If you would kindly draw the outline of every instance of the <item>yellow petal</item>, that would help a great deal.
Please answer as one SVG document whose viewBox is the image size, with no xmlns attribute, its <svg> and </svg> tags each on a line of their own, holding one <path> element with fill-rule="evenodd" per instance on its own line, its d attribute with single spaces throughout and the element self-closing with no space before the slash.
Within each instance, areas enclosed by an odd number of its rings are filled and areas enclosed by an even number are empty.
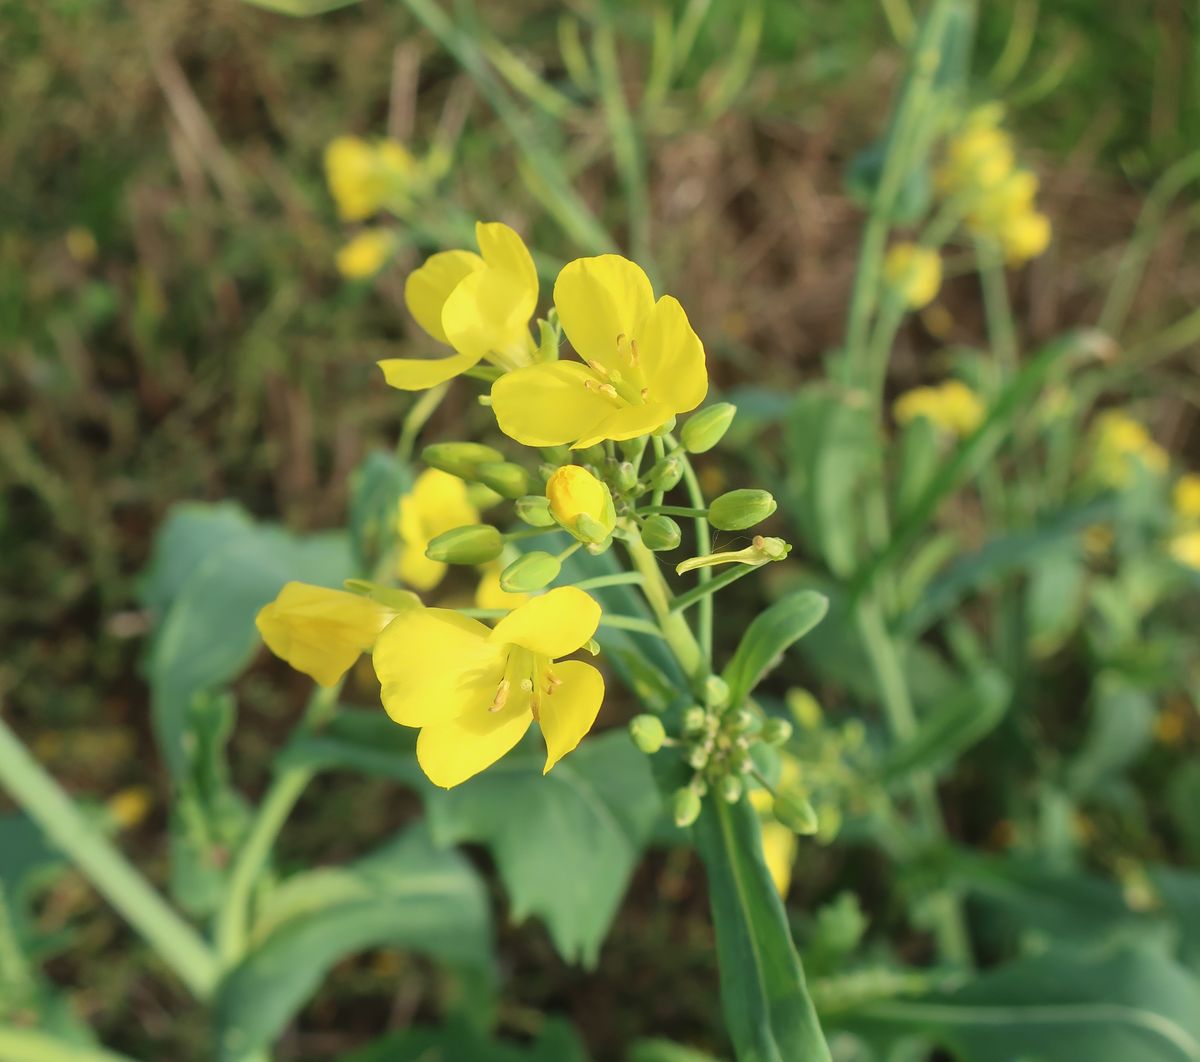
<svg viewBox="0 0 1200 1062">
<path fill-rule="evenodd" d="M 420 609 L 398 615 L 376 641 L 372 660 L 381 685 L 381 700 L 390 718 L 403 725 L 420 727 L 447 723 L 474 709 L 486 714 L 503 676 L 507 657 L 503 647 L 492 641 L 487 626 L 446 609 Z"/>
<path fill-rule="evenodd" d="M 380 632 L 394 614 L 392 610 L 368 598 L 353 593 L 290 581 L 282 589 L 275 600 L 260 610 L 256 618 L 256 626 L 269 649 L 296 669 L 308 675 L 325 687 L 335 684 L 364 651 L 370 650 Z"/>
<path fill-rule="evenodd" d="M 437 786 L 450 789 L 490 766 L 512 749 L 522 738 L 532 722 L 532 716 L 527 707 L 518 712 L 474 713 L 449 722 L 423 728 L 417 740 L 417 761 L 429 779 Z"/>
<path fill-rule="evenodd" d="M 533 346 L 527 323 L 534 309 L 524 297 L 520 281 L 510 274 L 489 269 L 465 277 L 448 297 L 442 311 L 442 327 L 450 343 L 459 352 L 480 358 L 492 352 L 505 352 L 515 347 L 525 354 L 524 348 Z"/>
<path fill-rule="evenodd" d="M 402 546 L 397 566 L 397 575 L 404 584 L 419 591 L 426 592 L 436 587 L 445 576 L 449 566 L 444 562 L 434 561 L 425 555 L 424 546 L 415 544 Z"/>
<path fill-rule="evenodd" d="M 405 302 L 415 320 L 433 338 L 446 345 L 450 343 L 442 326 L 442 310 L 451 293 L 465 277 L 484 268 L 484 260 L 478 255 L 462 249 L 433 254 L 421 267 L 410 274 L 405 283 Z"/>
<path fill-rule="evenodd" d="M 650 401 L 666 403 L 675 414 L 684 413 L 696 408 L 707 394 L 708 384 L 704 348 L 678 301 L 670 296 L 663 296 L 638 326 L 636 336 L 640 354 L 640 365 L 645 375 Z"/>
<path fill-rule="evenodd" d="M 365 230 L 357 234 L 337 252 L 335 263 L 340 274 L 349 279 L 363 279 L 374 275 L 387 263 L 395 246 L 395 238 L 390 230 L 379 228 Z"/>
<path fill-rule="evenodd" d="M 429 359 L 384 359 L 377 363 L 384 374 L 386 382 L 392 387 L 407 391 L 426 390 L 455 377 L 473 367 L 481 358 L 468 354 L 457 354 L 449 357 Z"/>
<path fill-rule="evenodd" d="M 769 872 L 779 894 L 785 897 L 790 886 L 792 870 L 797 850 L 797 837 L 791 829 L 775 822 L 763 822 L 762 827 L 762 841 L 763 855 Z"/>
<path fill-rule="evenodd" d="M 497 645 L 516 645 L 552 659 L 568 655 L 583 646 L 595 633 L 601 617 L 600 605 L 585 592 L 574 587 L 560 587 L 533 598 L 501 619 L 491 633 L 491 641 Z"/>
<path fill-rule="evenodd" d="M 527 446 L 551 446 L 568 444 L 584 433 L 589 433 L 618 408 L 613 401 L 585 385 L 585 381 L 595 382 L 594 375 L 585 367 L 575 362 L 559 361 L 532 366 L 507 373 L 494 382 L 491 391 L 492 404 L 500 429 L 511 438 Z"/>
<path fill-rule="evenodd" d="M 514 609 L 529 600 L 529 594 L 504 591 L 500 584 L 501 565 L 497 563 L 484 569 L 475 593 L 475 604 L 477 608 L 488 609 Z"/>
<path fill-rule="evenodd" d="M 547 773 L 562 757 L 574 749 L 593 726 L 603 700 L 604 681 L 600 672 L 589 664 L 578 661 L 566 661 L 554 666 L 554 675 L 562 682 L 552 693 L 541 698 L 539 710 L 539 723 L 547 748 L 547 756 L 543 772 Z"/>
<path fill-rule="evenodd" d="M 608 368 L 627 369 L 627 363 L 618 360 L 617 338 L 622 335 L 627 340 L 635 334 L 635 328 L 649 313 L 653 305 L 653 292 L 649 279 L 638 265 L 620 256 L 609 254 L 596 257 L 578 259 L 567 264 L 559 274 L 554 287 L 554 299 L 564 331 L 575 350 L 584 360 L 596 361 Z"/>
<path fill-rule="evenodd" d="M 516 314 L 526 323 L 535 311 L 538 297 L 538 277 L 533 259 L 521 238 L 511 227 L 499 222 L 476 222 L 476 238 L 483 258 L 489 268 L 512 279 L 517 301 Z"/>
<path fill-rule="evenodd" d="M 441 581 L 447 569 L 446 564 L 426 558 L 425 551 L 431 539 L 444 532 L 463 525 L 479 523 L 479 512 L 470 501 L 466 484 L 456 477 L 438 469 L 427 469 L 418 476 L 411 491 L 400 499 L 397 524 L 402 546 L 397 572 L 405 584 L 422 591 L 431 589 Z"/>
<path fill-rule="evenodd" d="M 338 208 L 339 216 L 346 221 L 360 220 L 375 212 L 379 205 L 379 183 L 375 175 L 375 153 L 367 142 L 357 137 L 341 136 L 330 142 L 326 148 L 324 159 L 327 181 Z"/>
<path fill-rule="evenodd" d="M 573 449 L 584 449 L 606 439 L 618 441 L 634 438 L 647 434 L 668 421 L 672 415 L 672 406 L 661 402 L 651 402 L 641 405 L 631 405 L 613 410 L 604 420 L 570 444 Z"/>
</svg>

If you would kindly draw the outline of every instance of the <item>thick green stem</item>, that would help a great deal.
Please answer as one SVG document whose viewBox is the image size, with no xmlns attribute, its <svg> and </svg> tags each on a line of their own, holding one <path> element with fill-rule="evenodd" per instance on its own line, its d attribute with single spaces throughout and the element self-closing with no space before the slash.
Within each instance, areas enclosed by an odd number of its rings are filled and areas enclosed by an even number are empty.
<svg viewBox="0 0 1200 1062">
<path fill-rule="evenodd" d="M 699 688 L 709 674 L 704 654 L 682 614 L 672 611 L 672 594 L 662 575 L 657 557 L 635 535 L 625 539 L 625 546 L 635 567 L 643 577 L 643 591 L 656 617 L 663 636 L 673 651 L 679 663 L 695 687 Z"/>
<path fill-rule="evenodd" d="M 214 955 L 199 933 L 180 916 L 97 828 L 83 816 L 65 791 L 32 757 L 9 727 L 0 719 L 0 783 L 56 847 L 60 849 L 201 1000 L 210 997 L 219 972 Z"/>
<path fill-rule="evenodd" d="M 712 552 L 712 543 L 709 524 L 707 518 L 707 504 L 694 469 L 685 451 L 671 437 L 670 442 L 677 447 L 676 453 L 683 466 L 683 481 L 693 507 L 704 514 L 694 517 L 696 555 L 701 557 Z M 704 595 L 701 600 L 698 612 L 697 627 L 698 638 L 706 663 L 711 667 L 713 643 L 713 599 L 711 595 Z M 707 587 L 713 578 L 712 568 L 700 568 L 699 581 L 701 587 Z"/>
</svg>

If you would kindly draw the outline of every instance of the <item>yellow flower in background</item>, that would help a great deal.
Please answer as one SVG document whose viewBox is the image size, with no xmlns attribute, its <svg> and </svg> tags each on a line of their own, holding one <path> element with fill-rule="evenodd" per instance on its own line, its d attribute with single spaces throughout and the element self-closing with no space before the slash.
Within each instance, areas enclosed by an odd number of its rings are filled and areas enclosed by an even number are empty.
<svg viewBox="0 0 1200 1062">
<path fill-rule="evenodd" d="M 1200 522 L 1200 474 L 1194 473 L 1185 473 L 1179 477 L 1174 487 L 1172 495 L 1173 506 L 1176 516 L 1189 523 Z"/>
<path fill-rule="evenodd" d="M 1097 418 L 1093 429 L 1092 468 L 1099 479 L 1108 485 L 1117 488 L 1127 486 L 1132 482 L 1139 464 L 1152 474 L 1163 474 L 1169 466 L 1169 458 L 1165 450 L 1154 441 L 1145 426 L 1122 410 L 1108 410 Z"/>
<path fill-rule="evenodd" d="M 457 351 L 449 357 L 430 359 L 385 359 L 378 363 L 389 385 L 402 390 L 425 390 L 453 378 L 485 360 L 508 372 L 530 364 L 536 350 L 530 328 L 540 292 L 534 260 L 518 234 L 506 224 L 477 222 L 476 236 L 480 254 L 462 249 L 436 253 L 406 279 L 405 302 L 415 321 L 433 338 Z"/>
<path fill-rule="evenodd" d="M 505 565 L 501 560 L 480 568 L 481 577 L 476 590 L 474 602 L 477 608 L 486 609 L 513 609 L 529 600 L 530 594 L 510 592 L 503 589 L 500 584 L 500 575 Z"/>
<path fill-rule="evenodd" d="M 108 800 L 105 808 L 113 822 L 121 829 L 132 829 L 145 820 L 153 805 L 153 793 L 145 786 L 132 786 L 121 790 Z"/>
<path fill-rule="evenodd" d="M 961 438 L 972 434 L 982 423 L 986 410 L 979 396 L 962 381 L 948 380 L 937 386 L 913 388 L 899 396 L 893 406 L 893 415 L 899 425 L 906 425 L 919 418 L 928 419 L 936 428 Z"/>
<path fill-rule="evenodd" d="M 1171 557 L 1178 563 L 1195 570 L 1200 570 L 1200 530 L 1194 530 L 1175 535 L 1169 540 L 1168 551 Z"/>
<path fill-rule="evenodd" d="M 766 865 L 777 891 L 781 897 L 786 896 L 790 887 L 793 868 L 798 849 L 798 836 L 789 828 L 774 820 L 771 814 L 774 799 L 768 789 L 753 789 L 749 794 L 750 801 L 759 816 L 763 854 Z"/>
<path fill-rule="evenodd" d="M 886 282 L 901 294 L 906 304 L 913 309 L 919 309 L 929 304 L 936 296 L 941 285 L 942 275 L 941 259 L 936 250 L 908 242 L 894 244 L 888 251 L 884 261 L 883 270 Z"/>
<path fill-rule="evenodd" d="M 417 743 L 417 761 L 434 785 L 452 788 L 496 762 L 520 741 L 533 721 L 538 721 L 547 749 L 544 773 L 574 748 L 593 726 L 603 698 L 604 682 L 600 672 L 586 662 L 559 660 L 588 643 L 600 622 L 601 608 L 588 594 L 573 587 L 561 587 L 535 597 L 508 614 L 492 628 L 448 609 L 421 609 L 399 614 L 378 640 L 372 655 L 387 714 L 400 725 L 421 728 Z"/>
<path fill-rule="evenodd" d="M 342 221 L 363 220 L 389 204 L 402 205 L 407 201 L 408 189 L 416 173 L 417 165 L 407 150 L 395 140 L 368 141 L 354 136 L 340 136 L 326 146 L 324 160 L 327 182 Z"/>
<path fill-rule="evenodd" d="M 323 686 L 335 685 L 363 652 L 370 651 L 380 632 L 396 614 L 395 610 L 369 598 L 345 591 L 289 581 L 282 589 L 275 600 L 261 609 L 256 617 L 256 625 L 267 647 L 276 655 Z"/>
<path fill-rule="evenodd" d="M 975 109 L 967 118 L 961 127 L 948 141 L 943 161 L 935 172 L 935 184 L 944 195 L 953 196 L 976 193 L 997 187 L 1010 175 L 1016 162 L 1011 138 L 999 125 L 1003 111 L 995 105 Z"/>
<path fill-rule="evenodd" d="M 390 258 L 395 246 L 395 237 L 390 230 L 375 228 L 358 233 L 338 251 L 335 261 L 338 272 L 348 279 L 361 279 L 372 276 L 382 268 Z"/>
<path fill-rule="evenodd" d="M 432 539 L 445 532 L 466 525 L 477 524 L 481 516 L 469 499 L 467 486 L 462 480 L 441 470 L 430 468 L 417 477 L 412 490 L 399 500 L 397 524 L 401 545 L 397 574 L 405 584 L 422 591 L 430 590 L 443 579 L 448 565 L 425 556 L 425 550 Z"/>
<path fill-rule="evenodd" d="M 1051 224 L 1047 216 L 1035 210 L 1029 210 L 1010 217 L 998 234 L 999 239 L 1006 258 L 1010 264 L 1018 265 L 1041 255 L 1049 245 L 1051 237 Z"/>
<path fill-rule="evenodd" d="M 559 361 L 534 365 L 504 375 L 492 385 L 492 404 L 502 431 L 523 445 L 586 447 L 606 439 L 625 440 L 647 434 L 677 415 L 695 409 L 705 398 L 708 386 L 704 349 L 678 301 L 667 295 L 655 301 L 651 283 L 640 266 L 616 254 L 575 260 L 562 269 L 554 287 L 554 300 L 564 332 L 583 362 Z"/>
</svg>

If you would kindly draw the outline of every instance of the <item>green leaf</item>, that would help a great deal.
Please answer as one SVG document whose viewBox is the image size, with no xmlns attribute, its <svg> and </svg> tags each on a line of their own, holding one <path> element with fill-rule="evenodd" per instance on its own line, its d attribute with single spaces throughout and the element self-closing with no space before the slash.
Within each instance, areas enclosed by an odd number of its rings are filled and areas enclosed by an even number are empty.
<svg viewBox="0 0 1200 1062">
<path fill-rule="evenodd" d="M 723 677 L 730 687 L 731 704 L 738 705 L 751 693 L 787 649 L 816 626 L 826 614 L 829 606 L 828 598 L 814 591 L 806 590 L 789 594 L 758 615 L 746 630 L 733 657 L 724 670 Z"/>
<path fill-rule="evenodd" d="M 1131 684 L 1115 672 L 1105 672 L 1097 677 L 1091 704 L 1091 717 L 1083 745 L 1070 767 L 1068 778 L 1071 791 L 1077 795 L 1090 793 L 1120 773 L 1142 754 L 1151 743 L 1155 711 L 1153 699 L 1143 690 Z"/>
<path fill-rule="evenodd" d="M 490 1039 L 465 1023 L 450 1024 L 443 1028 L 415 1028 L 392 1034 L 365 1048 L 343 1057 L 343 1062 L 587 1062 L 587 1055 L 573 1029 L 565 1022 L 552 1019 L 545 1023 L 535 1041 L 527 1046 L 520 1046 Z"/>
<path fill-rule="evenodd" d="M 28 1028 L 0 1025 L 0 1062 L 133 1062 L 128 1056 L 117 1054 L 102 1048 L 68 1042 L 51 1035 L 46 1032 Z"/>
<path fill-rule="evenodd" d="M 299 18 L 315 16 L 340 9 L 358 3 L 360 0 L 243 0 L 248 4 L 276 13 Z"/>
<path fill-rule="evenodd" d="M 956 991 L 873 1004 L 855 1012 L 852 1026 L 899 1036 L 921 1033 L 969 1062 L 1012 1062 L 1016 1059 L 1036 1059 L 1043 1062 L 1200 1062 L 1200 985 L 1181 967 L 1158 952 L 1128 948 L 1103 954 L 1061 951 L 1019 960 L 973 980 Z"/>
<path fill-rule="evenodd" d="M 734 805 L 709 798 L 694 829 L 695 842 L 706 867 L 716 939 L 722 1002 L 727 1027 L 739 1062 L 827 1062 L 830 1057 L 808 990 L 781 899 L 772 882 L 762 856 L 760 825 L 747 800 Z"/>
<path fill-rule="evenodd" d="M 1167 785 L 1167 806 L 1176 830 L 1193 862 L 1200 863 L 1200 816 L 1196 813 L 1200 805 L 1200 762 L 1190 760 L 1176 767 Z"/>
<path fill-rule="evenodd" d="M 276 760 L 278 770 L 299 767 L 315 771 L 335 769 L 357 770 L 372 775 L 391 778 L 417 788 L 425 788 L 429 785 L 415 759 L 417 730 L 395 724 L 381 709 L 358 709 L 341 707 L 334 718 L 318 731 L 304 732 L 293 738 Z"/>
<path fill-rule="evenodd" d="M 995 669 L 985 669 L 962 681 L 948 698 L 935 706 L 923 716 L 916 731 L 908 740 L 894 748 L 881 765 L 882 779 L 892 785 L 916 773 L 941 770 L 994 729 L 1004 716 L 1010 700 L 1011 687 L 1001 672 Z"/>
<path fill-rule="evenodd" d="M 640 1040 L 634 1043 L 627 1057 L 627 1062 L 719 1062 L 714 1056 L 699 1050 L 662 1039 Z"/>
<path fill-rule="evenodd" d="M 528 740 L 490 769 L 454 789 L 433 793 L 427 801 L 431 830 L 438 843 L 479 842 L 491 849 L 511 901 L 513 919 L 520 920 L 532 914 L 542 917 L 559 952 L 568 960 L 594 966 L 602 942 L 660 809 L 660 801 L 645 756 L 635 749 L 627 734 L 621 730 L 590 737 L 543 777 L 544 752 L 538 739 Z"/>
<path fill-rule="evenodd" d="M 411 469 L 390 452 L 372 451 L 352 475 L 349 508 L 349 531 L 351 544 L 359 569 L 365 573 L 375 570 L 376 563 L 391 534 L 397 516 L 399 497 L 411 489 L 413 478 Z"/>
<path fill-rule="evenodd" d="M 272 1042 L 318 987 L 328 969 L 345 956 L 367 948 L 388 945 L 405 947 L 437 958 L 477 977 L 490 976 L 490 918 L 486 889 L 471 866 L 459 853 L 434 848 L 423 827 L 414 828 L 369 856 L 345 867 L 314 870 L 289 879 L 264 901 L 249 952 L 221 981 L 215 1002 L 220 1058 L 235 1059 L 254 1053 Z"/>
</svg>

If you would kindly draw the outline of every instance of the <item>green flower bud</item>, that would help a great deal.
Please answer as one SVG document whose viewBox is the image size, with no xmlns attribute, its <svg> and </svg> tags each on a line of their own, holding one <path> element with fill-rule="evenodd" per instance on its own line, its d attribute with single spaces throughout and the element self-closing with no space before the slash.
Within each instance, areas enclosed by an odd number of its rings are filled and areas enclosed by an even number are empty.
<svg viewBox="0 0 1200 1062">
<path fill-rule="evenodd" d="M 733 404 L 726 402 L 714 404 L 691 416 L 682 429 L 680 438 L 685 449 L 691 453 L 705 453 L 719 443 L 731 424 L 737 411 Z"/>
<path fill-rule="evenodd" d="M 703 768 L 709 763 L 710 753 L 708 749 L 705 745 L 695 745 L 689 748 L 685 756 L 686 762 L 692 767 L 698 770 Z"/>
<path fill-rule="evenodd" d="M 606 459 L 607 455 L 603 445 L 596 444 L 582 450 L 574 451 L 574 455 L 581 464 L 588 464 L 598 467 L 602 467 Z"/>
<path fill-rule="evenodd" d="M 514 506 L 517 517 L 523 522 L 532 527 L 544 528 L 556 526 L 556 522 L 550 510 L 549 500 L 543 495 L 528 495 L 517 499 Z"/>
<path fill-rule="evenodd" d="M 660 719 L 656 716 L 649 714 L 640 714 L 630 721 L 629 732 L 637 748 L 642 752 L 648 755 L 653 755 L 661 749 L 665 740 L 665 729 Z"/>
<path fill-rule="evenodd" d="M 654 466 L 650 474 L 650 484 L 655 490 L 668 491 L 672 489 L 680 482 L 683 472 L 682 462 L 674 456 L 670 456 L 663 459 Z"/>
<path fill-rule="evenodd" d="M 659 514 L 655 514 L 647 518 L 641 530 L 641 540 L 648 549 L 655 551 L 662 551 L 673 550 L 679 546 L 682 538 L 682 534 L 678 524 L 672 518 Z"/>
<path fill-rule="evenodd" d="M 808 836 L 815 834 L 820 826 L 816 812 L 807 798 L 800 792 L 789 790 L 777 794 L 772 810 L 775 818 L 782 824 L 798 834 Z"/>
<path fill-rule="evenodd" d="M 709 522 L 717 529 L 729 531 L 744 530 L 754 526 L 769 517 L 776 511 L 777 503 L 768 491 L 757 489 L 737 489 L 721 495 L 710 504 L 708 515 Z"/>
<path fill-rule="evenodd" d="M 686 733 L 696 733 L 705 729 L 708 717 L 705 709 L 699 706 L 694 706 L 689 708 L 684 712 L 683 719 L 683 728 Z"/>
<path fill-rule="evenodd" d="M 526 593 L 542 589 L 559 576 L 561 569 L 561 564 L 555 556 L 541 551 L 532 551 L 521 556 L 506 567 L 499 576 L 500 587 L 509 593 Z"/>
<path fill-rule="evenodd" d="M 505 458 L 498 450 L 482 444 L 471 442 L 448 442 L 429 445 L 423 449 L 421 457 L 425 464 L 466 480 L 474 480 L 478 478 L 477 471 L 479 464 L 487 462 L 502 462 Z"/>
<path fill-rule="evenodd" d="M 618 448 L 623 456 L 635 463 L 641 456 L 644 451 L 646 444 L 644 436 L 632 439 L 618 442 Z"/>
<path fill-rule="evenodd" d="M 570 458 L 571 452 L 567 446 L 561 445 L 562 446 L 546 447 L 540 448 L 540 453 L 544 461 L 557 467 L 565 462 Z"/>
<path fill-rule="evenodd" d="M 590 544 L 599 544 L 605 541 L 612 529 L 586 513 L 581 513 L 575 520 L 574 531 L 579 538 Z"/>
<path fill-rule="evenodd" d="M 670 433 L 675 429 L 677 419 L 673 414 L 669 419 L 653 431 L 652 434 L 657 437 L 663 437 Z"/>
<path fill-rule="evenodd" d="M 476 466 L 476 477 L 489 487 L 505 498 L 516 499 L 528 493 L 530 487 L 529 476 L 525 469 L 514 463 L 503 461 L 499 462 L 483 462 Z"/>
<path fill-rule="evenodd" d="M 717 785 L 717 792 L 721 799 L 731 804 L 737 803 L 741 798 L 744 788 L 742 781 L 739 777 L 732 775 L 726 775 L 720 779 Z"/>
<path fill-rule="evenodd" d="M 769 745 L 778 746 L 784 745 L 791 738 L 793 731 L 792 724 L 786 719 L 775 717 L 767 720 L 764 725 L 761 734 L 761 739 Z"/>
<path fill-rule="evenodd" d="M 746 708 L 739 708 L 732 714 L 732 725 L 734 730 L 739 733 L 748 733 L 756 730 L 761 723 L 760 717 L 754 712 Z"/>
<path fill-rule="evenodd" d="M 503 549 L 503 540 L 499 530 L 489 525 L 478 524 L 458 527 L 435 537 L 429 542 L 425 552 L 429 559 L 450 564 L 473 565 L 485 564 L 499 557 Z"/>
<path fill-rule="evenodd" d="M 636 487 L 638 480 L 637 472 L 633 464 L 627 460 L 618 464 L 613 474 L 613 484 L 619 493 L 628 493 Z"/>
<path fill-rule="evenodd" d="M 725 708 L 729 704 L 730 696 L 730 689 L 724 679 L 716 675 L 710 675 L 705 681 L 705 696 L 706 704 L 711 708 L 718 710 Z"/>
<path fill-rule="evenodd" d="M 819 703 L 811 692 L 805 689 L 797 687 L 789 690 L 786 695 L 786 702 L 789 710 L 795 720 L 803 729 L 811 731 L 820 728 L 822 721 L 822 713 Z"/>
<path fill-rule="evenodd" d="M 688 786 L 677 790 L 674 795 L 673 802 L 673 809 L 674 821 L 679 828 L 686 828 L 692 825 L 699 816 L 701 809 L 701 799 L 697 792 Z"/>
</svg>

